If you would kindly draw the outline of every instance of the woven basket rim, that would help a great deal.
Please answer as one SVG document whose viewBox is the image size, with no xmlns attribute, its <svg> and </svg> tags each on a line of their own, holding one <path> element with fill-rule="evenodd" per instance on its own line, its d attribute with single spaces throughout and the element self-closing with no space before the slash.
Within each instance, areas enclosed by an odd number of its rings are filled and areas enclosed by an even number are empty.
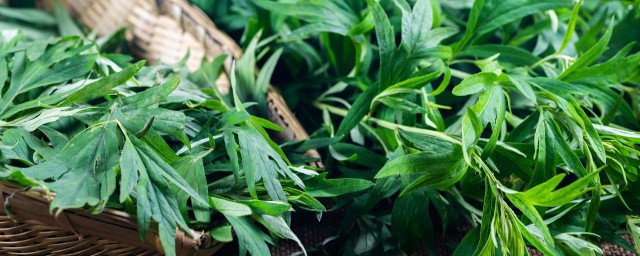
<svg viewBox="0 0 640 256">
<path fill-rule="evenodd" d="M 140 240 L 137 220 L 135 216 L 119 210 L 111 209 L 105 209 L 97 214 L 90 213 L 85 208 L 75 209 L 67 209 L 54 213 L 49 212 L 49 206 L 55 193 L 48 194 L 38 188 L 26 187 L 5 181 L 0 181 L 0 212 L 18 221 L 34 220 L 49 225 L 55 226 L 74 233 L 80 237 L 89 236 L 96 236 L 130 245 L 163 253 L 163 248 L 159 240 L 157 226 L 151 225 L 144 241 Z M 194 250 L 203 249 L 207 250 L 218 249 L 225 243 L 214 241 L 207 232 L 190 229 L 193 237 L 189 236 L 182 231 L 178 229 L 176 235 L 176 239 L 187 244 L 176 244 L 177 252 L 182 247 Z M 7 205 L 14 214 L 10 215 L 6 210 Z"/>
</svg>

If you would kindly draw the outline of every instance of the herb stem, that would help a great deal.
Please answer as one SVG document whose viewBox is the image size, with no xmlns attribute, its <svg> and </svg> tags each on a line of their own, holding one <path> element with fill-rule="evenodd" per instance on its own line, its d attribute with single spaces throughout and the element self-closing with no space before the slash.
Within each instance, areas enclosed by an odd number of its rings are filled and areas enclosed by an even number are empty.
<svg viewBox="0 0 640 256">
<path fill-rule="evenodd" d="M 556 56 L 556 53 L 549 55 L 544 58 L 541 59 L 535 63 L 531 66 L 530 65 L 529 70 L 532 70 L 536 68 L 546 62 L 552 59 Z"/>
<path fill-rule="evenodd" d="M 461 141 L 442 132 L 407 126 L 397 124 L 383 120 L 368 116 L 365 116 L 360 122 L 370 121 L 382 127 L 392 130 L 398 130 L 398 129 L 410 132 L 431 136 L 436 137 L 449 142 L 461 145 Z M 314 106 L 320 109 L 325 110 L 333 114 L 339 115 L 344 117 L 348 114 L 348 110 L 317 102 L 315 102 Z"/>
<path fill-rule="evenodd" d="M 470 76 L 471 76 L 471 74 L 449 67 L 451 74 L 451 76 L 461 79 L 464 79 Z M 433 62 L 425 61 L 421 62 L 421 65 L 428 66 L 434 65 L 433 64 Z M 461 60 L 458 62 L 457 63 L 455 59 L 454 61 L 452 61 L 451 65 L 464 61 L 465 60 Z"/>
<path fill-rule="evenodd" d="M 529 71 L 531 71 L 549 60 L 557 58 L 558 59 L 564 59 L 568 61 L 572 61 L 573 59 L 572 57 L 564 55 L 559 55 L 559 53 L 555 52 L 557 53 L 554 53 L 545 57 L 546 58 L 541 59 L 529 67 Z"/>
<path fill-rule="evenodd" d="M 464 79 L 470 76 L 471 76 L 471 74 L 458 70 L 451 68 L 450 67 L 451 76 L 461 79 Z"/>
<path fill-rule="evenodd" d="M 366 123 L 362 123 L 361 125 L 373 135 L 379 142 L 382 146 L 384 151 L 385 151 L 385 154 L 389 154 L 391 151 L 389 148 L 389 147 L 386 142 L 382 139 L 375 129 L 368 124 Z"/>
</svg>

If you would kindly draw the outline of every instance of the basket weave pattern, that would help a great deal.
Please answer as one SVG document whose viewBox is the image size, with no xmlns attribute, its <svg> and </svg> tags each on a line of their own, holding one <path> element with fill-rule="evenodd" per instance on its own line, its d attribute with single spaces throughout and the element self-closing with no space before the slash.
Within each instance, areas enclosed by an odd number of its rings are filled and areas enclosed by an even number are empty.
<svg viewBox="0 0 640 256">
<path fill-rule="evenodd" d="M 119 211 L 109 210 L 97 215 L 89 214 L 81 210 L 66 210 L 54 217 L 49 211 L 49 203 L 52 199 L 51 195 L 47 196 L 38 191 L 26 191 L 22 188 L 9 184 L 0 183 L 0 255 L 162 255 L 163 251 L 156 230 L 152 227 L 144 242 L 140 240 L 135 217 Z M 179 63 L 188 52 L 187 66 L 191 71 L 196 70 L 204 59 L 210 61 L 222 54 L 229 54 L 225 67 L 228 73 L 233 58 L 241 57 L 241 49 L 233 40 L 218 30 L 210 19 L 196 7 L 192 6 L 183 0 L 62 0 L 70 14 L 93 32 L 101 36 L 110 34 L 122 27 L 127 27 L 127 38 L 134 55 L 151 63 L 159 61 L 169 64 Z M 284 128 L 286 132 L 275 135 L 281 140 L 306 139 L 308 135 L 288 108 L 276 89 L 270 88 L 268 94 L 269 119 Z M 212 255 L 224 245 L 214 240 L 206 233 L 192 231 L 195 237 L 189 237 L 179 230 L 176 235 L 176 255 Z M 228 91 L 228 82 L 223 74 L 217 83 L 220 92 Z M 51 10 L 53 5 L 52 0 L 41 0 L 37 4 L 42 8 Z M 3 206 L 10 208 L 13 215 L 9 217 Z M 319 157 L 316 151 L 307 154 L 313 157 Z"/>
<path fill-rule="evenodd" d="M 6 216 L 0 216 L 0 229 L 3 234 L 0 243 L 0 253 L 4 255 L 10 254 L 33 255 L 55 254 L 76 255 L 154 255 L 158 254 L 152 251 L 96 237 L 88 236 L 84 237 L 79 241 L 77 236 L 61 228 L 56 228 L 38 221 L 30 220 L 22 222 L 18 222 Z"/>
</svg>

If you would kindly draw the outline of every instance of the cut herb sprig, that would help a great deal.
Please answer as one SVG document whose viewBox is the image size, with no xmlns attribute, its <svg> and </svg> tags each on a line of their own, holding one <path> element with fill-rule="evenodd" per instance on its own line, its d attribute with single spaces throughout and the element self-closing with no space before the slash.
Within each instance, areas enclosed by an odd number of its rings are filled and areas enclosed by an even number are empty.
<svg viewBox="0 0 640 256">
<path fill-rule="evenodd" d="M 263 28 L 284 39 L 279 46 L 288 49 L 282 57 L 288 68 L 281 71 L 291 76 L 280 81 L 290 93 L 292 102 L 298 102 L 298 112 L 315 113 L 305 124 L 319 129 L 315 135 L 342 138 L 328 148 L 326 164 L 336 176 L 365 177 L 376 181 L 374 189 L 365 195 L 342 199 L 347 211 L 338 239 L 334 240 L 345 254 L 372 255 L 395 252 L 400 249 L 408 254 L 421 247 L 434 254 L 436 234 L 464 224 L 466 218 L 474 227 L 456 249 L 454 255 L 528 254 L 527 247 L 533 247 L 547 255 L 594 255 L 603 253 L 598 243 L 601 239 L 634 251 L 633 246 L 619 238 L 619 229 L 626 226 L 637 241 L 635 216 L 639 214 L 631 205 L 636 204 L 638 142 L 634 137 L 640 127 L 637 116 L 640 55 L 634 43 L 638 37 L 628 29 L 638 25 L 638 3 L 607 2 L 613 9 L 599 8 L 603 1 L 474 1 L 470 4 L 453 1 L 311 1 L 286 2 L 262 0 L 230 4 L 260 7 L 258 12 L 232 12 L 235 18 L 256 21 L 245 27 L 245 34 Z M 627 131 L 612 138 L 608 129 L 619 129 Z M 281 23 L 261 23 L 265 16 Z"/>
<path fill-rule="evenodd" d="M 124 29 L 95 41 L 85 37 L 58 1 L 52 18 L 56 23 L 45 24 L 48 33 L 66 35 L 41 40 L 39 34 L 23 32 L 28 28 L 41 26 L 38 19 L 19 18 L 22 12 L 32 12 L 50 18 L 46 13 L 31 9 L 0 8 L 0 17 L 10 25 L 0 30 L 0 114 L 5 121 L 0 123 L 0 176 L 3 180 L 50 190 L 56 193 L 49 209 L 56 214 L 66 209 L 82 208 L 98 215 L 106 208 L 126 211 L 136 217 L 142 241 L 152 227 L 156 227 L 166 255 L 176 255 L 175 235 L 178 228 L 190 235 L 192 229 L 210 231 L 214 239 L 225 243 L 237 238 L 240 254 L 269 255 L 268 245 L 281 238 L 294 240 L 304 249 L 301 242 L 289 227 L 290 212 L 297 208 L 319 213 L 327 211 L 316 197 L 335 197 L 365 190 L 374 185 L 369 181 L 357 179 L 326 179 L 324 174 L 307 170 L 301 161 L 300 152 L 284 152 L 269 136 L 266 129 L 282 131 L 277 125 L 248 113 L 260 107 L 265 107 L 266 87 L 273 71 L 266 67 L 257 75 L 255 51 L 248 51 L 229 72 L 231 78 L 232 94 L 224 95 L 217 91 L 216 81 L 222 72 L 225 55 L 203 64 L 200 70 L 190 73 L 186 66 L 187 57 L 177 64 L 157 64 L 146 67 L 144 61 L 130 63 L 133 58 L 117 47 L 106 47 L 104 42 L 124 46 Z M 325 189 L 336 182 L 344 185 L 344 189 Z M 270 57 L 272 64 L 279 58 L 277 54 Z M 258 101 L 256 106 L 244 100 Z M 255 114 L 264 114 L 264 110 L 256 110 Z"/>
</svg>

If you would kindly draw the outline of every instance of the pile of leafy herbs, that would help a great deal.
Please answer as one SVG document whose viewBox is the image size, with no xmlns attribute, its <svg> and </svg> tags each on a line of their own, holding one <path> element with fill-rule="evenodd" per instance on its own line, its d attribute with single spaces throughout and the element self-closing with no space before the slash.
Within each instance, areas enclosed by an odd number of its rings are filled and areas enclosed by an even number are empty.
<svg viewBox="0 0 640 256">
<path fill-rule="evenodd" d="M 267 130 L 283 131 L 279 126 L 247 112 L 265 106 L 242 102 L 237 92 L 241 91 L 252 95 L 257 102 L 264 104 L 264 94 L 256 95 L 267 85 L 272 69 L 267 67 L 256 77 L 255 52 L 248 52 L 238 63 L 238 68 L 230 74 L 233 94 L 221 96 L 215 85 L 226 56 L 221 56 L 210 62 L 203 62 L 201 70 L 190 73 L 183 62 L 173 65 L 160 64 L 148 66 L 142 61 L 131 64 L 133 57 L 123 54 L 124 29 L 103 38 L 86 37 L 57 1 L 53 15 L 36 9 L 18 9 L 0 6 L 0 156 L 0 176 L 5 180 L 57 193 L 50 207 L 55 213 L 72 208 L 84 208 L 93 213 L 99 213 L 106 208 L 118 209 L 137 215 L 141 238 L 145 237 L 152 223 L 157 223 L 160 239 L 167 255 L 175 255 L 175 231 L 179 228 L 190 234 L 190 228 L 209 231 L 217 241 L 230 242 L 234 232 L 242 254 L 269 255 L 268 243 L 273 245 L 278 238 L 292 239 L 301 244 L 289 227 L 290 213 L 294 207 L 322 214 L 326 209 L 316 198 L 331 197 L 363 190 L 372 186 L 372 182 L 355 179 L 325 180 L 326 176 L 296 160 L 300 151 L 314 147 L 308 143 L 297 143 L 294 151 L 284 152 L 269 136 Z"/>
<path fill-rule="evenodd" d="M 337 207 L 344 205 L 347 213 L 337 235 L 326 240 L 326 248 L 336 244 L 345 255 L 381 255 L 385 253 L 413 252 L 421 246 L 434 254 L 436 235 L 459 231 L 456 227 L 472 224 L 472 228 L 455 250 L 455 255 L 528 255 L 526 247 L 533 247 L 547 255 L 594 255 L 603 253 L 599 245 L 600 241 L 608 241 L 634 252 L 633 246 L 621 238 L 621 234 L 630 233 L 636 245 L 640 244 L 640 184 L 638 178 L 640 129 L 640 55 L 636 43 L 640 38 L 640 1 L 588 0 L 478 0 L 474 1 L 426 0 L 191 0 L 204 9 L 218 24 L 245 44 L 262 30 L 264 52 L 282 48 L 282 55 L 274 84 L 281 86 L 289 105 L 294 107 L 306 127 L 314 130 L 313 139 L 339 139 L 325 153 L 325 164 L 334 176 L 369 179 L 377 183 L 369 193 L 355 197 L 342 197 Z"/>
</svg>

